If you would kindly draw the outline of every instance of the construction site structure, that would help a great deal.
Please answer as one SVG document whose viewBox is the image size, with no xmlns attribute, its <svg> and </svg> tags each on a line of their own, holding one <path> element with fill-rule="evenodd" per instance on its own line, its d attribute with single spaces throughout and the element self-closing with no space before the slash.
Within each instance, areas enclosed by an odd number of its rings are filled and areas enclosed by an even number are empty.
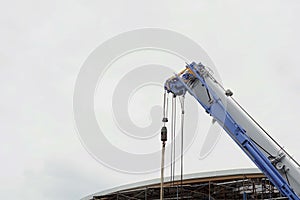
<svg viewBox="0 0 300 200">
<path fill-rule="evenodd" d="M 185 175 L 181 188 L 180 176 L 176 177 L 174 182 L 168 182 L 169 177 L 165 177 L 164 192 L 164 199 L 192 199 L 211 200 L 222 199 L 226 200 L 241 199 L 245 200 L 256 199 L 289 199 L 283 196 L 267 177 L 257 169 L 240 169 L 205 172 Z M 118 187 L 91 195 L 82 200 L 126 200 L 130 199 L 135 200 L 154 200 L 160 199 L 160 179 L 150 180 Z M 182 198 L 180 197 L 182 192 Z"/>
</svg>

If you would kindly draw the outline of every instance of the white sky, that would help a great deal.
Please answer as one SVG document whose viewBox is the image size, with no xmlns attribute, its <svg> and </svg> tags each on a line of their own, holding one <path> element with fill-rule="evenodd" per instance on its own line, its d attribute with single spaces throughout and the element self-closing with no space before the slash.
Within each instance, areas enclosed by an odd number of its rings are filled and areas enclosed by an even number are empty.
<svg viewBox="0 0 300 200">
<path fill-rule="evenodd" d="M 280 143 L 284 145 L 295 158 L 300 160 L 300 152 L 298 148 L 300 109 L 298 104 L 300 84 L 299 74 L 300 30 L 300 2 L 295 0 L 283 1 L 223 1 L 219 0 L 195 1 L 106 1 L 78 1 L 40 1 L 34 0 L 26 1 L 15 0 L 2 2 L 0 9 L 1 34 L 0 43 L 0 77 L 1 81 L 0 132 L 1 136 L 0 145 L 0 199 L 27 199 L 68 200 L 79 199 L 89 194 L 119 185 L 159 177 L 159 173 L 140 175 L 130 175 L 114 171 L 103 166 L 93 159 L 82 146 L 76 132 L 73 119 L 72 102 L 75 81 L 82 64 L 91 52 L 104 41 L 122 32 L 145 27 L 156 27 L 169 29 L 184 34 L 200 44 L 214 62 L 225 86 L 232 89 L 236 98 Z M 187 173 L 209 170 L 229 168 L 253 167 L 246 157 L 235 148 L 224 133 L 215 149 L 209 157 L 204 160 L 199 161 L 197 157 L 202 141 L 198 138 L 186 156 L 185 168 Z"/>
</svg>

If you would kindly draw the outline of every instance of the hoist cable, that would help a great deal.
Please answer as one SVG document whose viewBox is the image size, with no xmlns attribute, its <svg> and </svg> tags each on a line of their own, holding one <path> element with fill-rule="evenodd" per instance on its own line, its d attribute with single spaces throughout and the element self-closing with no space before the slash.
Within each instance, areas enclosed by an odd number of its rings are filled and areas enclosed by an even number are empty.
<svg viewBox="0 0 300 200">
<path fill-rule="evenodd" d="M 168 94 L 165 90 L 164 94 L 163 103 L 163 118 L 162 120 L 165 127 L 165 123 L 168 122 Z"/>
<path fill-rule="evenodd" d="M 165 149 L 165 143 L 163 140 L 162 144 L 162 148 L 161 163 L 161 185 L 160 196 L 160 200 L 163 200 L 164 198 L 164 165 Z"/>
<path fill-rule="evenodd" d="M 167 93 L 166 96 L 166 101 L 165 110 L 166 110 L 165 113 L 167 119 L 168 117 L 168 112 L 169 98 L 169 93 Z"/>
<path fill-rule="evenodd" d="M 164 92 L 163 101 L 163 120 L 164 126 L 166 122 L 164 120 L 166 117 L 166 91 Z"/>
<path fill-rule="evenodd" d="M 170 180 L 171 184 L 174 184 L 175 170 L 175 159 L 176 153 L 175 149 L 176 145 L 175 146 L 176 139 L 175 141 L 176 133 L 176 97 L 177 96 L 173 95 L 172 99 L 172 103 L 171 120 L 171 167 Z"/>
<path fill-rule="evenodd" d="M 173 122 L 173 134 L 172 132 L 173 136 L 173 160 L 172 158 L 173 162 L 173 176 L 172 174 L 173 180 L 173 184 L 174 186 L 175 174 L 175 168 L 176 164 L 175 166 L 176 160 L 176 97 L 174 94 L 173 98 L 174 102 L 173 103 L 173 110 L 174 108 L 173 113 L 174 113 L 173 116 L 174 117 Z"/>
<path fill-rule="evenodd" d="M 173 104 L 174 98 L 172 98 L 171 111 L 171 150 L 170 154 L 171 152 L 170 159 L 170 180 L 171 184 L 173 180 L 173 134 L 174 124 L 173 126 L 174 120 L 174 102 Z"/>
<path fill-rule="evenodd" d="M 185 97 L 184 95 L 181 99 L 180 104 L 181 102 L 181 172 L 180 177 L 181 193 L 181 200 L 183 197 L 183 192 L 182 194 L 183 190 L 183 141 L 184 125 L 184 116 L 185 112 L 184 107 L 184 101 Z"/>
</svg>

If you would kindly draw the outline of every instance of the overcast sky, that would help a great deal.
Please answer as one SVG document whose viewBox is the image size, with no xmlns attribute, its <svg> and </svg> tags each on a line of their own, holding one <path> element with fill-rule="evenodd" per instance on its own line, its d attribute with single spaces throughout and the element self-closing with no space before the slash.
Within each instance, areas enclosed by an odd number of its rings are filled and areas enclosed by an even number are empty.
<svg viewBox="0 0 300 200">
<path fill-rule="evenodd" d="M 232 1 L 211 0 L 203 1 L 107 1 L 85 0 L 61 1 L 13 0 L 2 2 L 0 9 L 1 34 L 0 43 L 1 82 L 0 131 L 1 136 L 0 145 L 0 199 L 29 199 L 64 200 L 79 199 L 87 195 L 120 185 L 159 177 L 159 173 L 134 175 L 118 172 L 100 164 L 85 150 L 76 132 L 72 104 L 75 81 L 82 65 L 92 51 L 105 41 L 125 31 L 147 27 L 156 27 L 172 30 L 187 36 L 198 43 L 207 53 L 214 63 L 221 77 L 225 87 L 233 90 L 236 99 L 297 159 L 300 160 L 299 142 L 300 138 L 299 130 L 300 108 L 298 104 L 300 84 L 299 74 L 300 30 L 300 2 L 295 0 L 283 1 Z M 223 132 L 221 137 L 212 153 L 202 161 L 198 158 L 203 136 L 199 136 L 186 154 L 185 173 L 234 168 L 255 167 Z M 132 119 L 140 118 L 142 112 L 131 111 Z M 178 63 L 174 70 L 180 69 L 182 63 Z M 202 129 L 207 130 L 208 125 Z"/>
</svg>

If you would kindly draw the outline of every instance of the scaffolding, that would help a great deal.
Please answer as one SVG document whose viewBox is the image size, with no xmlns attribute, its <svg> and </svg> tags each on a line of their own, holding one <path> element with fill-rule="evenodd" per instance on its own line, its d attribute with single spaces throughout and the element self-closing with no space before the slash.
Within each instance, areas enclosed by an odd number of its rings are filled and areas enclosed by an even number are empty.
<svg viewBox="0 0 300 200">
<path fill-rule="evenodd" d="M 283 197 L 270 181 L 263 174 L 258 172 L 259 173 L 243 174 L 235 174 L 219 176 L 205 177 L 186 179 L 182 181 L 178 180 L 173 182 L 166 182 L 164 186 L 164 200 L 185 199 L 198 199 L 209 200 L 222 199 L 226 200 L 241 199 L 245 200 L 260 199 L 288 199 Z M 135 200 L 151 200 L 160 199 L 160 184 L 159 182 L 155 184 L 144 185 L 117 191 L 101 195 L 92 196 L 91 200 L 126 200 L 130 199 Z"/>
</svg>

